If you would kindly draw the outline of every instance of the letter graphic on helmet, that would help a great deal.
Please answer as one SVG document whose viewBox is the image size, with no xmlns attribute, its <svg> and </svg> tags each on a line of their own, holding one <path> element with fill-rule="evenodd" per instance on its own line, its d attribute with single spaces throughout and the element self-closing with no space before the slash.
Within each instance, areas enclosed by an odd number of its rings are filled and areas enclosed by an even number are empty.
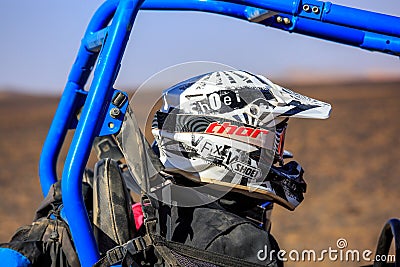
<svg viewBox="0 0 400 267">
<path fill-rule="evenodd" d="M 250 196 L 276 202 L 292 211 L 302 201 L 306 186 L 303 177 L 303 170 L 299 164 L 293 161 L 283 165 L 283 147 L 287 122 L 290 117 L 324 119 L 329 117 L 331 106 L 326 103 L 301 95 L 273 83 L 264 77 L 243 71 L 221 71 L 204 74 L 182 82 L 164 91 L 162 107 L 156 114 L 151 128 L 160 152 L 160 159 L 167 172 L 178 173 L 186 178 L 196 182 L 223 186 Z"/>
</svg>

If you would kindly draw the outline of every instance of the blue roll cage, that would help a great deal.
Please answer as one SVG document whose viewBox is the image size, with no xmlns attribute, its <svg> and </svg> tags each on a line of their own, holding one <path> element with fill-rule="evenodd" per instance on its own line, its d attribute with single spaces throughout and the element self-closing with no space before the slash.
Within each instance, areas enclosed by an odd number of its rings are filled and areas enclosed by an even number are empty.
<svg viewBox="0 0 400 267">
<path fill-rule="evenodd" d="M 47 195 L 51 185 L 57 181 L 56 166 L 57 160 L 68 130 L 76 128 L 67 156 L 62 174 L 63 213 L 69 225 L 82 267 L 92 266 L 99 258 L 99 253 L 82 197 L 82 175 L 88 160 L 94 138 L 97 136 L 113 134 L 119 131 L 122 121 L 121 116 L 116 118 L 110 115 L 110 110 L 116 107 L 112 97 L 119 93 L 113 86 L 119 71 L 121 61 L 137 14 L 139 10 L 150 10 L 199 11 L 220 14 L 279 29 L 375 51 L 400 56 L 400 17 L 391 16 L 315 0 L 226 0 L 220 1 L 204 0 L 107 0 L 99 8 L 93 16 L 84 35 L 76 60 L 73 65 L 42 150 L 39 166 L 40 179 L 43 195 Z M 93 69 L 94 74 L 90 89 L 86 91 L 84 87 Z M 76 113 L 81 110 L 79 121 Z"/>
</svg>

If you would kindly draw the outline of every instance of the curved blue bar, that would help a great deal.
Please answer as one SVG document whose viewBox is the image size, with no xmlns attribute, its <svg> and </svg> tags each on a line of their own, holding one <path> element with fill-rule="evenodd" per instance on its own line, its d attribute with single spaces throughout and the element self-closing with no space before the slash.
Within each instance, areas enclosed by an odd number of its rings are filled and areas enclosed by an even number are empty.
<svg viewBox="0 0 400 267">
<path fill-rule="evenodd" d="M 262 9 L 264 9 L 276 12 L 289 14 L 294 15 L 298 13 L 300 5 L 301 0 L 245 0 L 221 0 L 221 1 L 239 4 L 241 5 L 250 6 Z"/>
<path fill-rule="evenodd" d="M 56 167 L 57 159 L 70 124 L 73 118 L 70 114 L 74 114 L 74 110 L 76 109 L 77 97 L 76 91 L 80 90 L 80 86 L 72 81 L 69 81 L 66 86 L 63 94 L 61 98 L 46 139 L 42 151 L 39 163 L 39 176 L 43 195 L 46 196 L 52 184 L 57 181 Z"/>
<path fill-rule="evenodd" d="M 106 0 L 97 10 L 93 16 L 87 27 L 87 29 L 84 36 L 85 38 L 91 34 L 100 30 L 106 27 L 113 17 L 120 1 L 118 0 Z"/>
<path fill-rule="evenodd" d="M 56 165 L 60 151 L 68 130 L 70 128 L 79 104 L 80 104 L 79 93 L 83 89 L 85 85 L 97 58 L 98 53 L 94 53 L 87 50 L 84 45 L 81 45 L 76 59 L 72 67 L 65 87 L 57 109 L 44 144 L 42 150 L 39 165 L 39 176 L 43 195 L 46 196 L 52 184 L 57 181 Z M 85 37 L 107 25 L 114 12 L 108 12 L 110 9 L 115 11 L 118 1 L 114 1 L 110 0 L 105 2 L 94 15 L 87 29 Z"/>
<path fill-rule="evenodd" d="M 57 109 L 55 114 L 43 147 L 39 164 L 39 176 L 43 195 L 46 196 L 52 184 L 57 181 L 56 165 L 59 154 L 68 130 L 72 127 L 71 123 L 75 118 L 77 109 L 81 103 L 80 93 L 82 90 L 90 74 L 92 68 L 98 55 L 86 50 L 82 45 L 74 64 L 73 65 Z"/>
<path fill-rule="evenodd" d="M 163 10 L 186 11 L 200 11 L 212 13 L 219 14 L 246 20 L 248 19 L 248 13 L 249 9 L 256 9 L 254 8 L 245 6 L 226 2 L 222 2 L 210 0 L 177 0 L 173 1 L 157 0 L 146 0 L 141 7 L 141 10 Z M 260 12 L 265 11 L 261 9 L 258 9 Z"/>
<path fill-rule="evenodd" d="M 102 125 L 105 117 L 108 105 L 110 103 L 113 90 L 112 87 L 119 69 L 120 62 L 126 46 L 133 23 L 140 6 L 143 1 L 121 0 L 114 15 L 112 23 L 109 27 L 108 36 L 99 57 L 98 63 L 95 70 L 93 80 L 75 133 L 71 145 L 65 164 L 62 177 L 62 191 L 65 215 L 68 220 L 73 240 L 82 266 L 87 267 L 92 266 L 99 258 L 99 254 L 92 230 L 82 197 L 82 175 L 91 150 L 92 144 Z M 89 26 L 104 25 L 106 21 L 99 17 L 99 20 L 92 20 Z M 105 15 L 113 13 L 115 5 L 108 5 L 107 8 L 101 11 Z"/>
<path fill-rule="evenodd" d="M 246 20 L 250 20 L 256 14 L 262 14 L 268 10 L 275 12 L 284 13 L 279 15 L 285 16 L 290 18 L 292 22 L 290 25 L 286 25 L 277 23 L 271 19 L 262 20 L 256 22 L 258 23 L 288 31 L 358 47 L 364 49 L 396 55 L 400 55 L 400 50 L 397 44 L 400 42 L 399 38 L 395 36 L 400 31 L 400 27 L 391 27 L 391 25 L 400 25 L 400 18 L 363 10 L 335 5 L 328 2 L 310 0 L 310 3 L 319 3 L 323 8 L 320 15 L 315 18 L 311 17 L 303 17 L 301 11 L 302 5 L 308 1 L 292 0 L 288 1 L 278 0 L 224 0 L 220 1 L 206 0 L 189 0 L 185 1 L 179 0 L 172 1 L 152 0 L 146 0 L 141 9 L 152 10 L 188 10 L 210 12 L 234 17 Z M 381 32 L 391 33 L 392 37 L 381 33 Z"/>
</svg>

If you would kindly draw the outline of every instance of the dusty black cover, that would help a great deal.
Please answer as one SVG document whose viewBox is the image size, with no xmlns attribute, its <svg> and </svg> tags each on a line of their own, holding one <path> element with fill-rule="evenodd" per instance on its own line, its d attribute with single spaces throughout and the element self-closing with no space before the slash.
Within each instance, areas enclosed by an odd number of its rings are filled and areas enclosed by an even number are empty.
<svg viewBox="0 0 400 267">
<path fill-rule="evenodd" d="M 281 262 L 277 261 L 276 254 L 279 250 L 278 244 L 270 234 L 248 220 L 225 210 L 215 202 L 209 205 L 198 207 L 172 207 L 165 205 L 159 206 L 160 226 L 160 232 L 166 239 L 184 244 L 192 247 L 233 257 L 264 266 L 281 266 Z M 273 250 L 275 250 L 271 259 L 268 255 L 265 260 L 260 260 L 257 255 L 260 250 L 263 250 L 262 255 L 263 256 Z"/>
<path fill-rule="evenodd" d="M 131 206 L 131 199 L 123 178 L 117 161 L 110 159 L 104 159 L 97 162 L 94 170 L 93 189 L 93 212 L 94 234 L 101 254 L 114 247 L 119 244 L 123 244 L 132 239 L 135 231 L 133 216 Z"/>
<path fill-rule="evenodd" d="M 35 220 L 31 225 L 27 225 L 19 228 L 11 239 L 9 243 L 0 244 L 0 247 L 13 249 L 26 257 L 32 263 L 32 267 L 46 266 L 51 267 L 79 267 L 80 265 L 72 240 L 68 225 L 60 216 L 60 206 L 62 202 L 61 194 L 60 181 L 51 186 L 47 196 L 42 202 L 36 213 Z"/>
</svg>

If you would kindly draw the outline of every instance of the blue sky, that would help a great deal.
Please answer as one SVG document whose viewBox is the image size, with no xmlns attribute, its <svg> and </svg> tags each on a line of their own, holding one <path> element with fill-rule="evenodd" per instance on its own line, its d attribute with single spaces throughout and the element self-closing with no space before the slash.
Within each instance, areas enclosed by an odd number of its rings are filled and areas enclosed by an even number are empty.
<svg viewBox="0 0 400 267">
<path fill-rule="evenodd" d="M 144 11 L 139 14 L 124 58 L 121 72 L 117 82 L 117 88 L 128 89 L 141 83 L 154 73 L 172 65 L 195 60 L 213 61 L 239 68 L 266 75 L 273 80 L 320 79 L 343 79 L 354 76 L 364 78 L 387 76 L 394 76 L 400 74 L 400 61 L 398 57 L 363 50 L 269 28 L 222 16 L 193 12 L 156 12 Z M 5 88 L 28 92 L 61 93 L 80 44 L 80 40 L 93 13 L 103 1 L 95 0 L 86 1 L 78 0 L 0 0 L 0 33 L 1 37 L 0 50 L 0 91 Z M 400 16 L 400 5 L 398 0 L 339 0 L 332 3 L 356 7 L 383 13 Z"/>
</svg>

